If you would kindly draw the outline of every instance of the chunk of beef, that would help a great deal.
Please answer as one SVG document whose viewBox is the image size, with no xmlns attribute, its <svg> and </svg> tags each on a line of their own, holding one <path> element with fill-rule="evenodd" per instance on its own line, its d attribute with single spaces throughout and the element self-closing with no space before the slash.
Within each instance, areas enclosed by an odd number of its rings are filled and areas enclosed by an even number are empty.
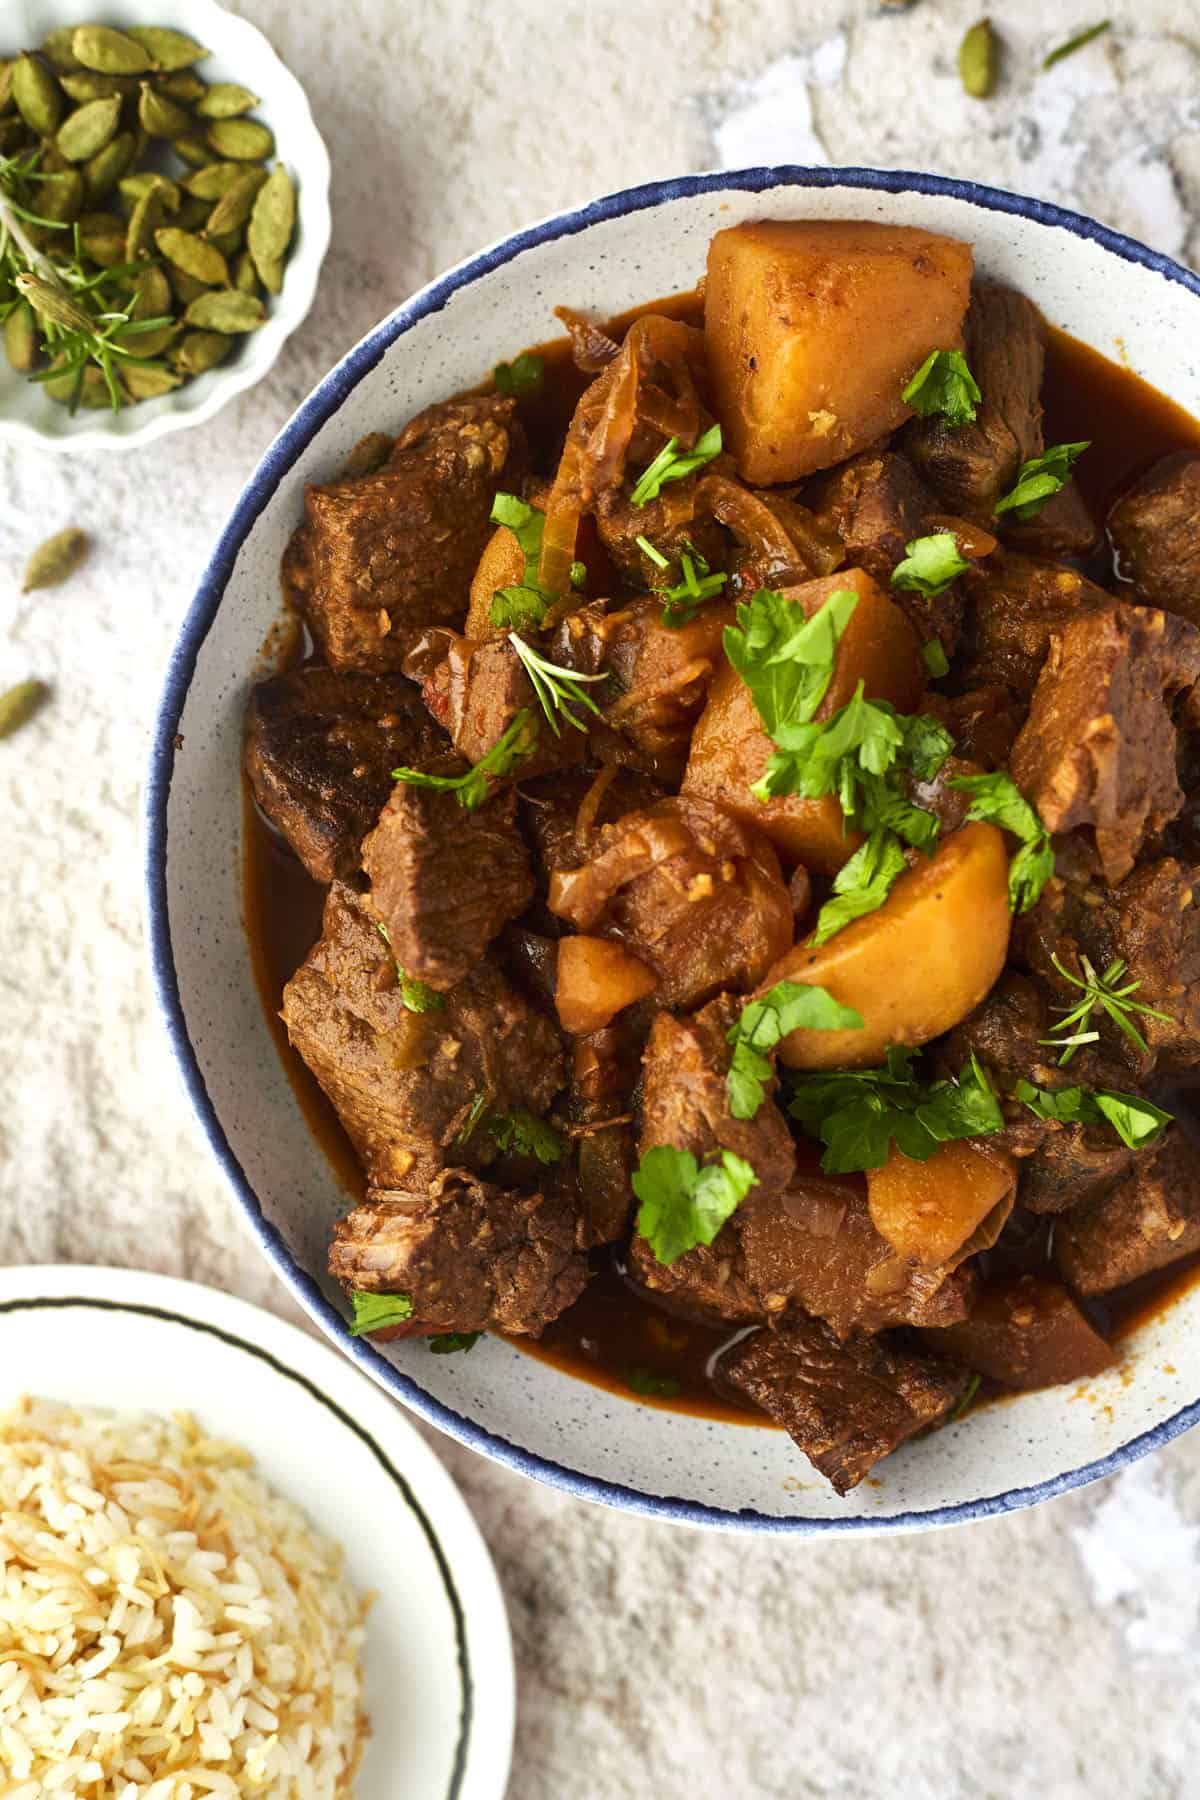
<svg viewBox="0 0 1200 1800">
<path fill-rule="evenodd" d="M 1028 708 L 1008 686 L 991 685 L 972 689 L 954 696 L 932 691 L 925 696 L 921 708 L 947 726 L 962 757 L 988 771 L 1005 768 Z"/>
<path fill-rule="evenodd" d="M 505 634 L 479 642 L 450 633 L 439 634 L 440 644 L 429 643 L 430 652 L 440 647 L 443 654 L 426 669 L 421 692 L 432 715 L 449 731 L 455 749 L 474 766 L 484 759 L 523 711 L 527 716 L 521 757 L 513 771 L 513 778 L 524 781 L 556 769 L 579 764 L 587 749 L 587 732 L 562 719 L 557 733 L 550 725 L 523 664 Z M 545 652 L 549 645 L 537 634 L 528 634 L 531 645 Z M 592 715 L 577 705 L 573 713 L 590 726 Z M 422 646 L 415 655 L 424 662 Z"/>
<path fill-rule="evenodd" d="M 599 772 L 567 771 L 521 784 L 521 822 L 532 849 L 540 877 L 547 882 L 555 870 L 576 867 L 588 857 L 598 830 L 630 813 L 650 807 L 664 797 L 663 790 L 648 777 L 633 769 L 608 764 Z"/>
<path fill-rule="evenodd" d="M 395 960 L 378 930 L 365 900 L 346 885 L 334 883 L 326 903 L 323 935 L 284 990 L 282 1013 L 291 1041 L 331 1100 L 374 1185 L 394 1188 L 427 1180 L 451 1162 L 481 1169 L 496 1158 L 496 1146 L 487 1131 L 472 1130 L 464 1145 L 457 1141 L 483 1096 L 496 1113 L 522 1107 L 542 1115 L 565 1082 L 562 1042 L 555 1025 L 515 992 L 493 966 L 481 964 L 433 1010 L 417 1015 L 405 1007 Z"/>
<path fill-rule="evenodd" d="M 1015 1279 L 985 1283 L 967 1321 L 925 1333 L 929 1346 L 981 1375 L 1014 1389 L 1027 1390 L 1092 1378 L 1113 1365 L 1113 1352 L 1059 1283 L 1027 1273 Z"/>
<path fill-rule="evenodd" d="M 745 1339 L 724 1356 L 719 1369 L 730 1383 L 784 1428 L 815 1467 L 842 1496 L 863 1480 L 872 1468 L 914 1433 L 944 1417 L 966 1392 L 967 1374 L 940 1359 L 914 1355 L 875 1337 L 858 1335 L 844 1342 L 817 1320 L 799 1318 Z"/>
<path fill-rule="evenodd" d="M 310 664 L 256 685 L 247 710 L 243 765 L 258 804 L 316 881 L 327 884 L 358 869 L 361 843 L 394 787 L 391 770 L 399 764 L 423 766 L 447 747 L 445 736 L 428 717 L 415 687 L 399 675 L 339 674 Z"/>
<path fill-rule="evenodd" d="M 1113 598 L 1073 569 L 1009 552 L 995 554 L 966 572 L 961 579 L 967 597 L 969 624 L 965 685 L 969 687 L 1001 686 L 1025 701 L 1031 697 L 1050 651 L 1052 634 L 1061 631 L 1082 614 L 1113 608 Z"/>
<path fill-rule="evenodd" d="M 724 989 L 745 990 L 753 987 L 792 943 L 792 910 L 775 851 L 766 839 L 713 802 L 685 796 L 663 800 L 600 830 L 592 856 L 576 869 L 555 871 L 549 886 L 549 909 L 581 932 L 614 938 L 651 968 L 659 980 L 659 1002 L 674 1008 L 694 1008 Z"/>
<path fill-rule="evenodd" d="M 535 894 L 526 845 L 516 828 L 516 795 L 512 789 L 496 791 L 481 807 L 469 812 L 460 806 L 454 793 L 399 781 L 362 849 L 362 864 L 371 881 L 370 907 L 383 926 L 395 958 L 406 974 L 442 991 L 456 986 L 482 959 L 490 943 L 507 922 L 521 915 Z"/>
<path fill-rule="evenodd" d="M 1178 1125 L 1170 1127 L 1157 1149 L 1139 1154 L 1128 1176 L 1105 1196 L 1085 1208 L 1076 1209 L 1059 1222 L 1055 1233 L 1054 1254 L 1060 1273 L 1079 1296 L 1089 1297 L 1107 1293 L 1167 1266 L 1200 1249 L 1200 1155 Z"/>
<path fill-rule="evenodd" d="M 1110 509 L 1107 528 L 1119 560 L 1120 573 L 1134 584 L 1139 602 L 1181 615 L 1200 626 L 1200 453 L 1187 450 L 1164 457 Z"/>
<path fill-rule="evenodd" d="M 1077 618 L 1056 633 L 1037 685 L 1029 717 L 1012 752 L 1011 774 L 1053 834 L 1091 827 L 1107 881 L 1114 885 L 1127 875 L 1146 837 L 1157 832 L 1182 809 L 1184 798 L 1177 774 L 1177 740 L 1173 712 L 1179 697 L 1190 694 L 1200 677 L 1200 630 L 1177 617 L 1155 610 L 1120 606 Z"/>
<path fill-rule="evenodd" d="M 635 1093 L 641 1077 L 641 1059 L 652 1012 L 649 1002 L 623 1010 L 607 1027 L 573 1039 L 571 1081 L 562 1109 L 576 1153 L 579 1187 L 584 1220 L 582 1241 L 588 1245 L 616 1242 L 626 1234 L 634 1202 L 630 1180 L 636 1162 Z"/>
<path fill-rule="evenodd" d="M 1049 558 L 1087 558 L 1100 543 L 1100 529 L 1076 483 L 1072 480 L 1042 503 L 1032 520 L 1018 521 L 1012 514 L 1003 515 L 1000 527 L 1005 544 L 1030 556 Z"/>
<path fill-rule="evenodd" d="M 965 327 L 967 361 L 983 394 L 973 423 L 951 426 L 941 414 L 915 420 L 906 427 L 901 442 L 922 476 L 951 511 L 989 520 L 999 499 L 1014 486 L 1021 464 L 1043 451 L 1041 392 L 1045 357 L 1045 327 L 1036 307 L 1021 294 L 1000 284 L 979 283 L 974 287 Z"/>
<path fill-rule="evenodd" d="M 577 1246 L 577 1215 L 569 1191 L 510 1192 L 480 1180 L 466 1169 L 452 1168 L 437 1175 L 426 1189 L 370 1189 L 366 1201 L 336 1225 L 329 1270 L 348 1290 L 409 1295 L 415 1320 L 443 1331 L 466 1332 L 491 1330 L 536 1336 L 578 1298 L 588 1279 L 586 1258 Z"/>
<path fill-rule="evenodd" d="M 295 532 L 285 558 L 285 577 L 330 665 L 337 670 L 397 670 L 415 637 L 433 624 L 460 624 L 465 616 L 470 582 L 490 529 L 490 510 L 498 487 L 516 485 L 524 465 L 524 442 L 513 399 L 481 396 L 432 406 L 412 420 L 398 438 L 387 461 L 375 473 L 307 487 L 304 524 Z"/>
<path fill-rule="evenodd" d="M 712 569 L 726 569 L 732 548 L 715 520 L 696 512 L 696 479 L 663 488 L 661 496 L 643 506 L 634 506 L 629 498 L 633 483 L 605 487 L 596 495 L 595 520 L 601 543 L 627 587 L 634 590 L 673 585 L 681 579 L 681 554 L 698 551 Z M 637 540 L 644 537 L 667 561 L 667 568 L 660 568 L 643 550 Z"/>
<path fill-rule="evenodd" d="M 1200 1062 L 1200 907 L 1197 886 L 1200 870 L 1182 866 L 1170 857 L 1140 865 L 1114 889 L 1100 887 L 1090 890 L 1075 916 L 1075 941 L 1097 970 L 1103 970 L 1117 957 L 1128 964 L 1120 984 L 1137 981 L 1140 985 L 1130 998 L 1168 1016 L 1164 1021 L 1143 1015 L 1134 1018 L 1150 1049 L 1144 1054 L 1106 1020 L 1104 1043 L 1140 1077 L 1156 1069 L 1167 1071 L 1188 1069 Z M 1065 966 L 1074 967 L 1076 960 L 1068 955 Z"/>
</svg>

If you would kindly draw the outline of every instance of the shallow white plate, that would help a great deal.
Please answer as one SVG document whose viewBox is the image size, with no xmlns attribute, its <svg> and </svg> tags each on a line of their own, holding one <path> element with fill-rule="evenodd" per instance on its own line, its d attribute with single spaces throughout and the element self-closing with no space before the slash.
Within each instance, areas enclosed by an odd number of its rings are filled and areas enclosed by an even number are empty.
<svg viewBox="0 0 1200 1800">
<path fill-rule="evenodd" d="M 514 1680 L 510 1637 L 501 1593 L 486 1547 L 464 1502 L 437 1460 L 397 1407 L 341 1357 L 287 1323 L 211 1288 L 135 1271 L 64 1267 L 0 1269 L 0 1409 L 27 1393 L 119 1410 L 192 1411 L 208 1430 L 251 1449 L 265 1480 L 301 1506 L 319 1529 L 342 1543 L 354 1586 L 378 1595 L 370 1612 L 365 1653 L 365 1702 L 373 1730 L 355 1783 L 354 1800 L 500 1800 L 507 1784 L 514 1715 Z"/>
</svg>

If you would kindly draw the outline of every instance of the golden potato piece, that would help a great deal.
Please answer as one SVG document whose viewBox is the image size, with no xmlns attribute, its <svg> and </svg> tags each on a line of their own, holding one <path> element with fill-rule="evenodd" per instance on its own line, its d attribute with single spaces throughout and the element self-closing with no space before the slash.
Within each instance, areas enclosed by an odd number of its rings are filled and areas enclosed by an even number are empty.
<svg viewBox="0 0 1200 1800">
<path fill-rule="evenodd" d="M 694 730 L 682 791 L 713 799 L 770 838 L 783 860 L 826 874 L 836 873 L 862 841 L 860 835 L 844 832 L 841 806 L 831 795 L 816 800 L 787 795 L 760 802 L 748 790 L 762 774 L 773 749 L 749 691 L 734 668 L 726 662 L 712 681 L 706 706 Z M 847 570 L 781 591 L 811 617 L 835 590 L 853 590 L 860 598 L 840 640 L 833 678 L 816 717 L 826 718 L 852 698 L 859 679 L 864 680 L 866 697 L 890 700 L 902 712 L 910 712 L 918 703 L 927 679 L 916 636 L 903 612 L 864 570 Z"/>
<path fill-rule="evenodd" d="M 1011 924 L 1007 889 L 1008 857 L 1003 834 L 990 824 L 972 823 L 946 837 L 930 859 L 922 859 L 898 879 L 881 909 L 855 921 L 818 948 L 802 942 L 771 968 L 762 985 L 764 990 L 783 979 L 823 986 L 839 1001 L 858 1010 L 865 1022 L 861 1030 L 833 1031 L 797 1030 L 783 1040 L 778 1054 L 787 1066 L 805 1069 L 867 1067 L 882 1064 L 888 1045 L 919 1046 L 950 1029 L 978 1005 L 1000 974 L 1007 953 Z"/>
<path fill-rule="evenodd" d="M 760 221 L 718 232 L 709 249 L 705 325 L 708 355 L 725 442 L 746 481 L 758 485 L 784 483 L 840 462 L 893 430 L 910 414 L 901 392 L 931 350 L 962 347 L 962 323 L 968 305 L 973 259 L 969 245 L 922 229 L 864 221 Z"/>
<path fill-rule="evenodd" d="M 555 1004 L 563 1030 L 578 1035 L 593 1033 L 607 1025 L 618 1012 L 654 991 L 658 981 L 652 970 L 619 944 L 595 936 L 577 935 L 561 938 L 558 948 Z"/>
<path fill-rule="evenodd" d="M 995 1243 L 1013 1208 L 1016 1188 L 1015 1166 L 1010 1158 L 963 1140 L 941 1144 L 926 1162 L 911 1159 L 893 1146 L 887 1162 L 880 1168 L 867 1171 L 868 1205 L 873 1224 L 907 1267 L 915 1264 L 925 1268 L 955 1267 L 968 1256 Z"/>
<path fill-rule="evenodd" d="M 465 637 L 482 640 L 499 635 L 499 629 L 490 623 L 490 607 L 496 591 L 501 587 L 522 585 L 524 578 L 524 555 L 514 533 L 506 526 L 498 525 L 486 543 L 470 585 L 468 614 L 464 630 Z M 544 510 L 550 491 L 548 484 L 541 483 L 529 494 L 529 503 L 540 510 Z"/>
</svg>

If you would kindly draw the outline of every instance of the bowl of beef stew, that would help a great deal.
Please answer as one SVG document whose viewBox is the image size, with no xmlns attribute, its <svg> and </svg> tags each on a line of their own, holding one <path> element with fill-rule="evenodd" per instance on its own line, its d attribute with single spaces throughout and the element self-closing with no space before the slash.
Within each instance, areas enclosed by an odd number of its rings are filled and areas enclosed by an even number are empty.
<svg viewBox="0 0 1200 1800">
<path fill-rule="evenodd" d="M 759 169 L 635 189 L 518 234 L 408 300 L 329 374 L 270 449 L 237 506 L 185 625 L 159 715 L 147 807 L 152 956 L 186 1086 L 259 1246 L 321 1326 L 400 1400 L 483 1453 L 583 1496 L 689 1523 L 783 1531 L 923 1528 L 1014 1508 L 1094 1478 L 1194 1423 L 1200 1390 L 1200 1175 L 1189 1086 L 1200 1063 L 1199 827 L 1200 609 L 1193 517 L 1200 457 L 1197 279 L 1153 252 L 1045 204 L 930 176 Z"/>
</svg>

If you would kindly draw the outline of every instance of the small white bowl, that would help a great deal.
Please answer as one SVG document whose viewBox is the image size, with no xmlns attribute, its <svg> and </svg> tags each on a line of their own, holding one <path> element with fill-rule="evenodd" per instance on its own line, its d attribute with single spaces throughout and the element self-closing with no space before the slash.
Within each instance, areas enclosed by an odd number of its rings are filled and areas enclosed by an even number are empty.
<svg viewBox="0 0 1200 1800">
<path fill-rule="evenodd" d="M 305 481 L 328 479 L 367 431 L 394 431 L 422 407 L 472 386 L 499 360 L 546 337 L 556 302 L 608 315 L 696 284 L 714 231 L 752 218 L 795 217 L 875 219 L 928 227 L 972 242 L 980 272 L 1020 287 L 1049 318 L 1200 416 L 1200 276 L 1092 221 L 1039 201 L 937 176 L 891 171 L 778 168 L 686 177 L 612 195 L 529 228 L 460 265 L 405 302 L 341 360 L 286 425 L 252 476 L 217 546 L 174 652 L 156 726 L 146 798 L 150 945 L 158 991 L 176 1057 L 196 1112 L 260 1248 L 320 1326 L 378 1382 L 435 1425 L 512 1468 L 580 1496 L 663 1519 L 740 1530 L 805 1534 L 926 1529 L 1013 1510 L 1107 1474 L 1200 1420 L 1200 1285 L 1124 1340 L 1121 1367 L 1087 1384 L 1018 1396 L 905 1446 L 844 1500 L 821 1481 L 783 1433 L 668 1411 L 588 1385 L 490 1336 L 468 1356 L 431 1356 L 421 1341 L 377 1345 L 348 1336 L 345 1300 L 326 1272 L 330 1225 L 348 1201 L 304 1119 L 262 1012 L 242 918 L 240 753 L 243 713 L 259 650 L 277 613 L 279 557 L 302 512 Z"/>
<path fill-rule="evenodd" d="M 93 9 L 74 0 L 11 0 L 0 9 L 0 57 L 39 46 L 51 30 L 90 19 L 120 28 L 126 25 L 165 25 L 194 37 L 213 53 L 196 70 L 207 81 L 238 81 L 262 97 L 253 116 L 270 126 L 276 141 L 276 154 L 292 176 L 298 191 L 297 224 L 280 295 L 269 298 L 265 325 L 237 340 L 229 359 L 214 370 L 187 381 L 170 394 L 113 412 L 80 408 L 73 415 L 0 357 L 0 437 L 62 452 L 130 449 L 212 418 L 231 398 L 255 385 L 271 369 L 287 337 L 300 325 L 311 307 L 331 232 L 329 158 L 302 88 L 259 30 L 212 0 L 113 0 Z"/>
</svg>

